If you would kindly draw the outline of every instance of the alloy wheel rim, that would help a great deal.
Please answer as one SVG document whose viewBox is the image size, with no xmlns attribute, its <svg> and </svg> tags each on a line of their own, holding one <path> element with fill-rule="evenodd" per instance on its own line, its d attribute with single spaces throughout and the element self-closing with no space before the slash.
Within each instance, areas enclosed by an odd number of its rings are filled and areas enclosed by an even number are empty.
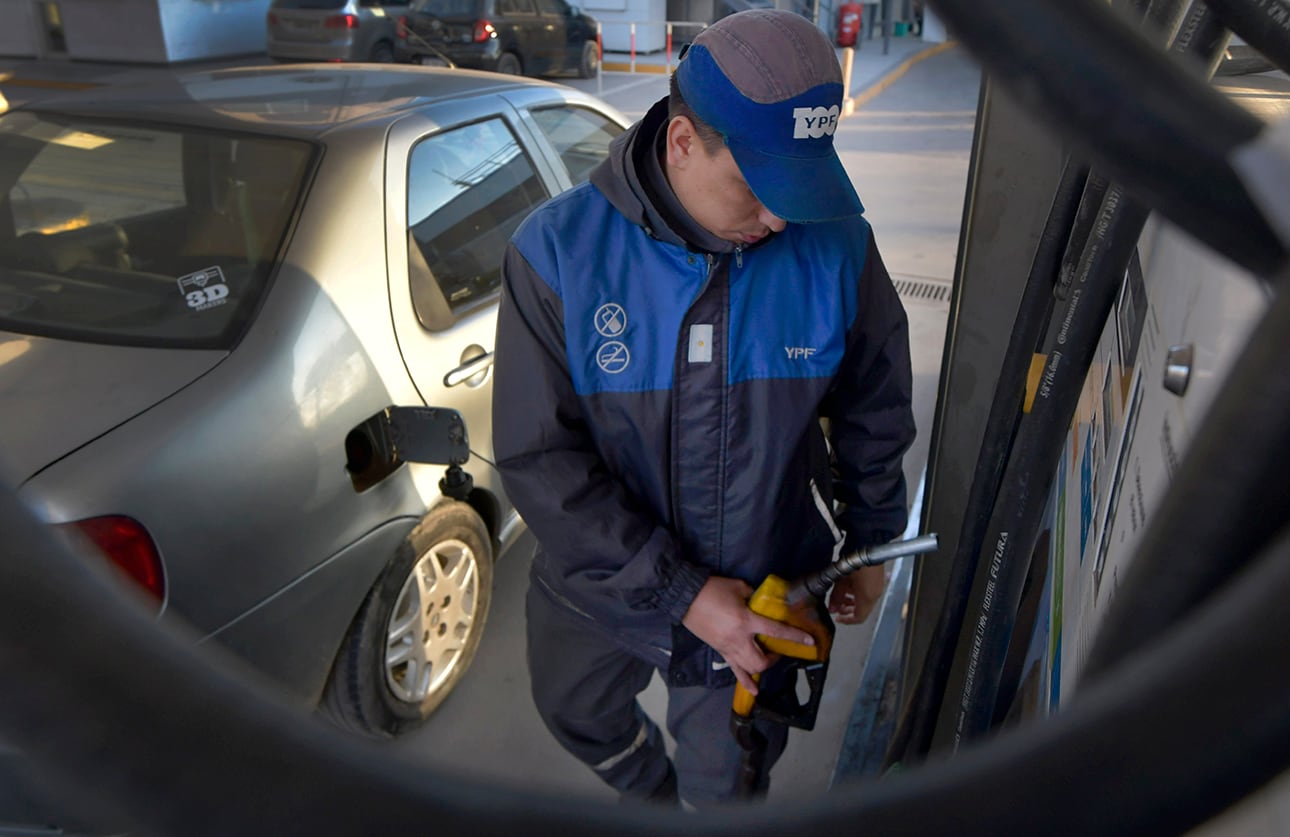
<svg viewBox="0 0 1290 837">
<path fill-rule="evenodd" d="M 420 703 L 441 686 L 461 664 L 475 619 L 479 593 L 479 576 L 476 556 L 468 545 L 456 538 L 437 542 L 416 561 L 397 598 L 386 630 L 385 671 L 387 684 L 396 698 L 409 703 Z"/>
</svg>

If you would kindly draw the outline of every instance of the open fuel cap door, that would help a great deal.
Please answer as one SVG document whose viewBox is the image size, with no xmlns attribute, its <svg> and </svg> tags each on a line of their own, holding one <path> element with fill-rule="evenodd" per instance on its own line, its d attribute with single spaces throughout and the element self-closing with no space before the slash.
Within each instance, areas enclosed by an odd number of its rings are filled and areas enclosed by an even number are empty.
<svg viewBox="0 0 1290 837">
<path fill-rule="evenodd" d="M 391 406 L 385 412 L 385 420 L 388 437 L 397 459 L 408 462 L 449 465 L 462 465 L 468 461 L 470 454 L 466 425 L 459 412 L 453 409 L 437 407 L 405 407 Z"/>
</svg>

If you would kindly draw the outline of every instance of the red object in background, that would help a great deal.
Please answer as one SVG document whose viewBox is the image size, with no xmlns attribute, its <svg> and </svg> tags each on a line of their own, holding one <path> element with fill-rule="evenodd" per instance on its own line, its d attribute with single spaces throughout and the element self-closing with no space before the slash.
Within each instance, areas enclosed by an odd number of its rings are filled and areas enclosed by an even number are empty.
<svg viewBox="0 0 1290 837">
<path fill-rule="evenodd" d="M 360 28 L 360 20 L 358 16 L 354 14 L 343 14 L 339 15 L 330 16 L 324 19 L 323 24 L 324 28 L 338 28 L 351 30 Z"/>
<path fill-rule="evenodd" d="M 861 33 L 862 23 L 863 5 L 856 3 L 844 3 L 839 8 L 837 45 L 843 47 L 850 47 L 855 45 Z"/>
</svg>

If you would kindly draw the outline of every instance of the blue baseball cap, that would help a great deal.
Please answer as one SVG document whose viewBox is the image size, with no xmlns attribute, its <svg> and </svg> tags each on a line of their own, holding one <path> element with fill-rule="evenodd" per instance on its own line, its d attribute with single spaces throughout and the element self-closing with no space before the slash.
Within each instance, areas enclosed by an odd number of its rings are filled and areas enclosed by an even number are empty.
<svg viewBox="0 0 1290 837">
<path fill-rule="evenodd" d="M 862 214 L 863 206 L 835 151 L 833 138 L 842 110 L 843 82 L 835 51 L 821 30 L 802 16 L 785 10 L 757 9 L 734 13 L 704 29 L 687 49 L 675 72 L 680 93 L 697 116 L 721 134 L 749 188 L 761 203 L 782 220 L 798 223 L 826 221 Z"/>
</svg>

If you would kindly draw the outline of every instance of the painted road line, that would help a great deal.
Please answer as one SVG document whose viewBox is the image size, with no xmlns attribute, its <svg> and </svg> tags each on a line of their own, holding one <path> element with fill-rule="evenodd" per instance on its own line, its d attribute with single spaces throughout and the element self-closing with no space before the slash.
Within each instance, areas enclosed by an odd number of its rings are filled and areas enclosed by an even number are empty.
<svg viewBox="0 0 1290 837">
<path fill-rule="evenodd" d="M 99 82 L 77 82 L 48 79 L 24 78 L 16 77 L 9 73 L 0 73 L 0 86 L 28 87 L 52 89 L 79 90 L 102 86 Z"/>
<path fill-rule="evenodd" d="M 634 72 L 641 73 L 667 74 L 671 72 L 671 68 L 661 64 L 645 63 L 636 63 Z M 602 62 L 602 69 L 606 71 L 621 72 L 633 72 L 631 64 L 622 62 Z"/>
<path fill-rule="evenodd" d="M 957 45 L 956 41 L 946 41 L 912 55 L 907 58 L 864 89 L 861 93 L 848 99 L 845 105 L 848 112 L 858 109 L 878 95 L 907 72 L 913 65 L 925 59 L 944 52 Z"/>
</svg>

